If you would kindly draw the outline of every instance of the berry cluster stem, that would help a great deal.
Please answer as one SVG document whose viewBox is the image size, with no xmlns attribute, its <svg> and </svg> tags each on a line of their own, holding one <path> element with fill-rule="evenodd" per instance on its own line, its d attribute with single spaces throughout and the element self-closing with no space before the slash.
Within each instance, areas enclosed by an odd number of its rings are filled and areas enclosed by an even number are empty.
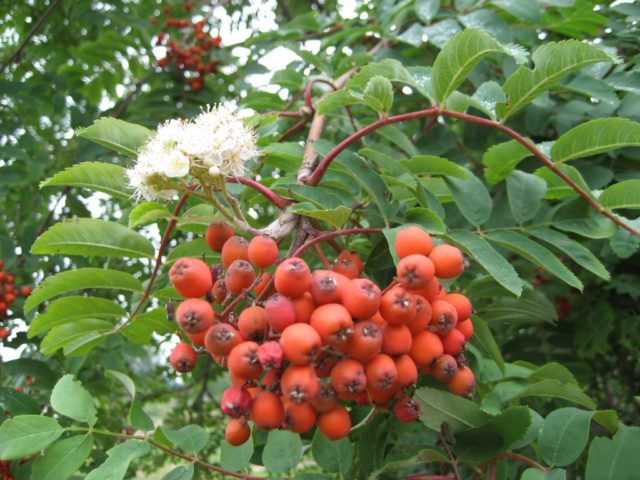
<svg viewBox="0 0 640 480">
<path fill-rule="evenodd" d="M 591 196 L 589 192 L 585 191 L 574 181 L 557 167 L 554 162 L 545 155 L 531 142 L 514 130 L 499 122 L 469 114 L 448 110 L 435 106 L 427 109 L 391 116 L 384 117 L 352 134 L 334 147 L 309 175 L 299 175 L 299 180 L 308 185 L 317 185 L 332 162 L 338 155 L 358 140 L 378 129 L 387 125 L 420 118 L 444 116 L 482 125 L 498 130 L 512 138 L 529 150 L 535 157 L 568 185 L 592 207 L 599 213 L 633 234 L 640 237 L 640 232 L 622 221 Z"/>
</svg>

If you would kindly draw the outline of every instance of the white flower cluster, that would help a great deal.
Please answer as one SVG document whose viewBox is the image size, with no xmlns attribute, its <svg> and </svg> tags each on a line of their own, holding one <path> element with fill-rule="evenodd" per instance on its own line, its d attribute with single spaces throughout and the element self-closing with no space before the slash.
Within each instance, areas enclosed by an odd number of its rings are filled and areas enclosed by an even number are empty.
<svg viewBox="0 0 640 480">
<path fill-rule="evenodd" d="M 207 175 L 214 177 L 221 175 L 243 175 L 245 162 L 258 155 L 255 132 L 249 127 L 227 105 L 209 108 L 190 121 L 180 120 L 170 120 L 159 126 L 155 134 L 140 151 L 135 165 L 127 171 L 130 186 L 135 189 L 136 195 L 151 200 L 155 198 L 171 199 L 175 194 L 174 182 L 189 175 L 201 179 Z"/>
</svg>

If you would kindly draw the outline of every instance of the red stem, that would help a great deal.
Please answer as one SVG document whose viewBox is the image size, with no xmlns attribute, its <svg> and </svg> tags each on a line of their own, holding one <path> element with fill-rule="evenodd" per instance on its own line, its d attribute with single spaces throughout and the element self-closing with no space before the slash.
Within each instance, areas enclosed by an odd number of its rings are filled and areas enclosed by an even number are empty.
<svg viewBox="0 0 640 480">
<path fill-rule="evenodd" d="M 440 108 L 436 106 L 423 110 L 388 117 L 384 117 L 354 133 L 334 147 L 318 165 L 312 173 L 302 180 L 309 185 L 317 185 L 333 160 L 343 151 L 356 141 L 370 133 L 384 126 L 408 120 L 441 115 L 483 125 L 496 129 L 509 136 L 525 147 L 542 163 L 580 195 L 587 203 L 599 213 L 608 218 L 621 227 L 635 235 L 640 237 L 640 232 L 620 220 L 592 197 L 563 172 L 533 144 L 517 132 L 503 124 L 484 118 Z"/>
<path fill-rule="evenodd" d="M 379 233 L 383 230 L 380 228 L 355 228 L 353 229 L 346 229 L 324 233 L 313 238 L 303 245 L 298 248 L 291 256 L 298 257 L 308 249 L 317 244 L 331 239 L 340 236 L 361 234 L 370 233 Z"/>
<path fill-rule="evenodd" d="M 299 112 L 287 111 L 269 111 L 271 112 L 266 112 L 266 114 L 271 114 L 276 115 L 282 117 L 295 118 L 299 118 L 303 116 L 303 113 Z"/>
<path fill-rule="evenodd" d="M 313 107 L 311 95 L 312 95 L 312 89 L 315 83 L 323 83 L 329 85 L 336 92 L 337 88 L 331 81 L 323 79 L 311 79 L 307 85 L 305 89 L 304 95 L 305 103 L 310 109 L 315 110 L 315 108 Z"/>
<path fill-rule="evenodd" d="M 135 309 L 125 324 L 127 324 L 132 321 L 148 298 L 162 262 L 162 257 L 169 241 L 169 237 L 177 222 L 176 218 L 186 201 L 189 195 L 186 193 L 181 196 L 172 213 L 172 217 L 169 222 L 162 237 L 154 267 L 147 286 L 142 296 Z"/>
<path fill-rule="evenodd" d="M 517 460 L 539 470 L 544 471 L 549 471 L 549 468 L 545 467 L 534 460 L 530 458 L 520 454 L 513 452 L 505 452 L 498 455 L 493 458 L 492 462 L 502 459 L 510 459 Z"/>
<path fill-rule="evenodd" d="M 264 196 L 276 206 L 282 210 L 292 203 L 291 201 L 283 198 L 278 195 L 266 186 L 254 180 L 247 177 L 226 177 L 227 182 L 232 183 L 239 183 L 254 189 Z"/>
<path fill-rule="evenodd" d="M 289 137 L 291 135 L 296 132 L 300 130 L 305 126 L 308 121 L 308 118 L 304 118 L 296 123 L 282 134 L 277 140 L 278 143 L 283 141 Z"/>
</svg>

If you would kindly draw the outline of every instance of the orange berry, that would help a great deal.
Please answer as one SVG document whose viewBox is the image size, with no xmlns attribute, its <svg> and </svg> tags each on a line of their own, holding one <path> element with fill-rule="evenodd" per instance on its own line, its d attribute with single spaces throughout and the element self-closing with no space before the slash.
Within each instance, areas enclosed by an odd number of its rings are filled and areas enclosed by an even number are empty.
<svg viewBox="0 0 640 480">
<path fill-rule="evenodd" d="M 259 280 L 255 286 L 254 291 L 257 296 L 260 296 L 272 280 L 272 274 L 269 272 L 262 272 L 259 277 Z"/>
<path fill-rule="evenodd" d="M 447 387 L 450 392 L 462 396 L 470 396 L 474 390 L 475 384 L 475 377 L 471 369 L 467 367 L 461 366 L 449 381 L 447 381 Z"/>
<path fill-rule="evenodd" d="M 371 281 L 367 279 L 356 278 L 352 280 L 345 286 L 342 298 L 342 303 L 352 316 L 359 319 L 369 319 L 377 313 L 381 303 L 381 293 L 380 288 Z"/>
<path fill-rule="evenodd" d="M 405 354 L 410 352 L 413 340 L 412 337 L 411 332 L 406 325 L 397 325 L 385 324 L 382 328 L 383 335 L 382 352 L 392 356 Z"/>
<path fill-rule="evenodd" d="M 409 255 L 414 254 L 429 255 L 433 246 L 433 240 L 429 234 L 417 226 L 410 226 L 399 231 L 396 235 L 394 246 L 398 257 L 403 258 Z"/>
<path fill-rule="evenodd" d="M 262 372 L 262 366 L 259 361 L 258 354 L 259 345 L 256 342 L 246 341 L 235 346 L 231 351 L 228 357 L 228 369 L 231 374 L 247 380 L 259 378 Z"/>
<path fill-rule="evenodd" d="M 182 329 L 189 334 L 197 334 L 201 332 L 205 332 L 213 325 L 214 311 L 210 304 L 206 301 L 198 298 L 188 298 L 179 305 L 176 312 L 177 321 Z"/>
<path fill-rule="evenodd" d="M 463 333 L 455 328 L 442 337 L 442 342 L 445 353 L 452 356 L 456 356 L 460 354 L 463 350 L 466 344 L 466 340 Z"/>
<path fill-rule="evenodd" d="M 318 427 L 323 434 L 329 439 L 334 441 L 347 436 L 351 428 L 351 419 L 346 409 L 341 405 L 337 405 L 336 407 L 318 416 Z"/>
<path fill-rule="evenodd" d="M 436 359 L 431 366 L 431 373 L 438 381 L 446 382 L 454 376 L 458 369 L 458 365 L 455 359 L 450 355 L 445 353 Z"/>
<path fill-rule="evenodd" d="M 315 410 L 319 413 L 327 412 L 336 406 L 338 401 L 336 392 L 330 384 L 325 382 L 319 382 L 317 392 L 309 401 Z"/>
<path fill-rule="evenodd" d="M 354 324 L 354 333 L 349 339 L 346 345 L 345 350 L 350 356 L 363 363 L 365 363 L 373 358 L 381 352 L 383 339 L 382 330 L 378 325 L 370 321 L 364 321 Z"/>
<path fill-rule="evenodd" d="M 340 273 L 350 279 L 357 278 L 361 273 L 364 267 L 364 266 L 359 256 L 354 252 L 342 251 L 338 256 L 335 263 L 332 267 L 332 271 Z"/>
<path fill-rule="evenodd" d="M 359 362 L 353 359 L 348 358 L 340 361 L 335 365 L 331 373 L 331 384 L 340 399 L 347 400 L 355 399 L 359 393 L 365 391 L 367 379 L 364 370 L 363 365 Z"/>
<path fill-rule="evenodd" d="M 391 357 L 385 354 L 378 354 L 365 365 L 365 373 L 367 380 L 367 386 L 376 390 L 383 390 L 392 389 L 397 379 L 398 374 L 396 365 Z"/>
<path fill-rule="evenodd" d="M 279 252 L 277 243 L 272 238 L 265 236 L 257 236 L 252 238 L 248 246 L 248 253 L 249 261 L 255 266 L 259 268 L 264 268 L 273 265 L 278 258 Z"/>
<path fill-rule="evenodd" d="M 189 344 L 183 343 L 179 343 L 173 350 L 169 358 L 170 363 L 176 371 L 183 373 L 191 371 L 195 367 L 197 360 L 197 353 Z"/>
<path fill-rule="evenodd" d="M 284 420 L 284 408 L 281 399 L 275 393 L 268 391 L 263 391 L 254 398 L 251 407 L 251 418 L 257 428 L 262 429 L 273 429 L 280 428 Z"/>
<path fill-rule="evenodd" d="M 436 300 L 431 304 L 432 308 L 432 319 L 428 329 L 440 335 L 444 335 L 454 329 L 458 320 L 457 311 L 454 306 L 445 300 Z"/>
<path fill-rule="evenodd" d="M 224 244 L 221 251 L 221 260 L 225 268 L 227 268 L 236 260 L 243 260 L 248 261 L 248 241 L 242 237 L 236 236 L 231 236 Z"/>
<path fill-rule="evenodd" d="M 311 326 L 305 323 L 296 323 L 287 327 L 282 333 L 280 341 L 286 359 L 292 363 L 298 365 L 307 365 L 313 362 L 319 352 L 322 345 L 322 341 L 317 331 Z"/>
<path fill-rule="evenodd" d="M 292 402 L 297 403 L 301 403 L 309 400 L 316 394 L 318 387 L 318 378 L 312 366 L 306 365 L 291 365 L 285 369 L 282 375 L 280 384 L 283 397 Z"/>
<path fill-rule="evenodd" d="M 310 324 L 319 334 L 324 345 L 337 345 L 346 343 L 353 333 L 353 321 L 347 309 L 339 304 L 331 303 L 317 307 L 311 315 Z"/>
<path fill-rule="evenodd" d="M 470 318 L 472 311 L 472 305 L 468 298 L 464 295 L 460 293 L 450 293 L 445 296 L 445 300 L 452 304 L 456 310 L 457 314 L 458 322 L 461 322 Z"/>
<path fill-rule="evenodd" d="M 397 377 L 397 385 L 402 388 L 404 388 L 414 384 L 417 382 L 418 374 L 417 366 L 413 360 L 409 355 L 405 354 L 395 358 L 394 360 L 398 374 Z"/>
<path fill-rule="evenodd" d="M 265 309 L 263 307 L 256 305 L 252 305 L 252 306 L 245 308 L 240 314 L 238 318 L 238 329 L 242 336 L 249 340 L 261 340 L 265 337 L 267 330 L 267 325 Z"/>
<path fill-rule="evenodd" d="M 207 349 L 212 355 L 221 356 L 227 356 L 235 346 L 241 343 L 246 339 L 231 325 L 224 323 L 218 323 L 209 328 L 204 339 L 204 344 Z"/>
<path fill-rule="evenodd" d="M 228 268 L 225 277 L 225 284 L 229 292 L 240 293 L 245 289 L 248 289 L 253 283 L 255 281 L 256 275 L 254 270 L 250 263 L 244 260 L 235 260 Z"/>
<path fill-rule="evenodd" d="M 474 331 L 474 327 L 472 322 L 471 319 L 468 319 L 461 322 L 460 322 L 456 325 L 456 329 L 462 332 L 464 336 L 466 341 L 468 341 L 472 338 Z"/>
<path fill-rule="evenodd" d="M 283 295 L 277 293 L 268 298 L 265 304 L 265 310 L 266 320 L 273 329 L 279 332 L 284 331 L 289 326 L 295 323 L 296 319 L 296 314 L 294 306 L 291 300 Z"/>
<path fill-rule="evenodd" d="M 435 273 L 435 268 L 432 261 L 426 256 L 418 254 L 411 254 L 401 259 L 397 266 L 397 276 L 401 286 L 409 290 L 418 290 L 427 286 L 433 280 Z"/>
<path fill-rule="evenodd" d="M 194 298 L 203 296 L 210 292 L 213 285 L 211 273 L 209 266 L 201 260 L 192 258 L 181 258 L 174 263 L 170 269 L 169 274 L 170 279 L 175 289 L 182 295 L 189 298 Z"/>
<path fill-rule="evenodd" d="M 437 358 L 443 354 L 443 349 L 442 342 L 439 336 L 429 331 L 423 331 L 414 337 L 411 349 L 409 354 L 414 361 L 418 366 L 428 366 Z"/>
<path fill-rule="evenodd" d="M 301 296 L 292 300 L 293 305 L 295 312 L 295 319 L 296 323 L 309 323 L 313 312 L 317 306 L 309 292 L 306 292 Z"/>
<path fill-rule="evenodd" d="M 225 438 L 228 443 L 234 446 L 238 446 L 244 444 L 248 440 L 251 435 L 251 430 L 245 419 L 239 418 L 232 418 L 227 424 L 225 431 Z"/>
<path fill-rule="evenodd" d="M 322 305 L 329 303 L 341 303 L 344 288 L 348 281 L 346 277 L 341 274 L 328 270 L 315 270 L 312 274 L 312 282 L 310 288 L 311 295 L 316 304 Z"/>
<path fill-rule="evenodd" d="M 277 268 L 274 275 L 275 287 L 278 292 L 284 295 L 294 298 L 301 296 L 310 288 L 312 281 L 312 274 L 306 262 L 300 258 L 293 257 L 284 260 Z"/>
<path fill-rule="evenodd" d="M 299 404 L 287 401 L 284 401 L 284 427 L 292 432 L 301 434 L 306 432 L 313 428 L 316 422 L 317 416 L 316 412 L 310 403 L 304 402 Z"/>
<path fill-rule="evenodd" d="M 439 278 L 444 278 L 446 279 L 455 277 L 461 274 L 464 269 L 464 258 L 460 249 L 448 244 L 444 243 L 434 247 L 429 256 L 435 267 L 435 275 Z"/>
<path fill-rule="evenodd" d="M 401 287 L 397 286 L 387 291 L 382 297 L 380 307 L 380 312 L 382 316 L 389 324 L 396 325 L 401 325 L 409 323 L 415 317 L 417 304 L 414 296 Z"/>
<path fill-rule="evenodd" d="M 208 227 L 205 234 L 206 242 L 211 249 L 216 252 L 221 252 L 223 246 L 228 239 L 234 235 L 234 231 L 232 227 L 223 222 L 212 222 Z"/>
<path fill-rule="evenodd" d="M 432 318 L 432 309 L 430 304 L 422 297 L 418 295 L 415 295 L 416 301 L 416 314 L 413 320 L 410 321 L 407 325 L 413 335 L 414 335 L 426 329 Z"/>
</svg>

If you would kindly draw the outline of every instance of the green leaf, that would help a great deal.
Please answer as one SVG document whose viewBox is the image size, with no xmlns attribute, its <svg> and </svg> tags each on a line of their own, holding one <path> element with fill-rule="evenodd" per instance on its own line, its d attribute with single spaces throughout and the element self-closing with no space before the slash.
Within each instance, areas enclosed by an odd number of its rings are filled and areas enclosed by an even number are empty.
<svg viewBox="0 0 640 480">
<path fill-rule="evenodd" d="M 404 165 L 411 172 L 418 176 L 425 175 L 441 175 L 455 177 L 462 179 L 467 178 L 468 172 L 466 169 L 447 159 L 438 156 L 424 155 L 416 156 L 409 159 L 400 161 L 400 164 Z"/>
<path fill-rule="evenodd" d="M 52 328 L 63 324 L 75 322 L 80 319 L 93 318 L 121 318 L 126 316 L 126 312 L 123 308 L 109 300 L 97 297 L 71 296 L 67 296 L 54 301 L 48 306 L 47 312 L 36 316 L 32 321 L 28 331 L 29 338 L 32 338 Z"/>
<path fill-rule="evenodd" d="M 65 271 L 48 277 L 43 280 L 27 299 L 24 306 L 25 313 L 28 313 L 45 300 L 66 292 L 83 289 L 107 288 L 114 289 L 136 291 L 142 291 L 143 287 L 139 280 L 128 273 L 120 271 L 95 268 L 83 268 L 75 270 Z"/>
<path fill-rule="evenodd" d="M 574 462 L 580 455 L 588 443 L 590 424 L 593 412 L 582 410 L 572 407 L 557 409 L 550 413 L 546 418 L 538 436 L 538 443 L 542 456 L 546 463 L 553 466 L 566 466 Z"/>
<path fill-rule="evenodd" d="M 161 480 L 189 480 L 193 477 L 194 471 L 194 466 L 195 465 L 191 464 L 187 466 L 179 466 L 173 469 L 165 475 L 163 476 Z"/>
<path fill-rule="evenodd" d="M 302 443 L 299 435 L 291 432 L 280 430 L 273 430 L 268 433 L 265 447 L 262 454 L 262 460 L 264 465 L 269 472 L 273 472 L 280 473 L 285 472 L 297 466 L 300 461 L 302 454 Z"/>
<path fill-rule="evenodd" d="M 437 214 L 427 208 L 419 207 L 409 208 L 405 213 L 408 223 L 413 223 L 419 225 L 432 234 L 444 235 L 447 229 L 445 224 Z"/>
<path fill-rule="evenodd" d="M 52 226 L 36 240 L 31 249 L 31 254 L 57 254 L 91 256 L 110 256 L 134 258 L 140 257 L 153 258 L 154 254 L 154 247 L 147 238 L 132 230 L 118 223 L 96 219 L 84 218 L 79 218 L 58 223 Z"/>
<path fill-rule="evenodd" d="M 498 296 L 482 315 L 483 319 L 490 323 L 495 322 L 503 322 L 512 325 L 528 325 L 547 322 L 552 323 L 556 320 L 557 316 L 555 306 L 547 298 L 544 294 L 538 291 L 526 289 L 519 298 L 515 298 L 508 296 Z"/>
<path fill-rule="evenodd" d="M 485 167 L 484 174 L 489 184 L 494 185 L 505 179 L 514 168 L 524 159 L 533 154 L 521 144 L 515 140 L 511 140 L 506 142 L 494 145 L 487 150 L 483 156 L 482 162 Z"/>
<path fill-rule="evenodd" d="M 0 427 L 0 460 L 11 460 L 23 458 L 36 453 L 49 445 L 59 438 L 62 434 L 63 430 L 56 420 L 49 417 L 38 415 L 22 415 L 4 421 Z"/>
<path fill-rule="evenodd" d="M 85 480 L 122 480 L 126 473 L 130 463 L 135 459 L 147 455 L 150 451 L 150 447 L 148 443 L 144 441 L 134 440 L 128 440 L 113 447 L 107 451 L 107 459 L 98 467 L 93 470 L 86 476 Z"/>
<path fill-rule="evenodd" d="M 545 180 L 547 184 L 547 191 L 545 195 L 545 199 L 552 200 L 578 195 L 578 193 L 559 176 L 547 167 L 541 167 L 534 172 L 535 175 Z M 556 167 L 571 179 L 583 190 L 590 193 L 590 189 L 583 178 L 579 171 L 571 165 L 564 164 L 560 164 Z"/>
<path fill-rule="evenodd" d="M 606 268 L 594 254 L 580 243 L 557 231 L 545 228 L 536 228 L 528 231 L 530 234 L 557 248 L 581 266 L 594 274 L 607 281 L 610 279 L 610 275 Z"/>
<path fill-rule="evenodd" d="M 531 423 L 530 408 L 522 406 L 511 406 L 478 428 L 461 432 L 456 435 L 456 451 L 459 457 L 467 462 L 480 463 L 490 459 L 500 453 L 510 450 L 515 443 L 524 437 Z"/>
<path fill-rule="evenodd" d="M 51 406 L 60 414 L 68 417 L 80 422 L 87 423 L 92 426 L 97 422 L 97 412 L 91 394 L 84 388 L 80 382 L 74 379 L 73 375 L 67 374 L 62 377 L 56 384 L 51 394 Z"/>
<path fill-rule="evenodd" d="M 78 470 L 89 456 L 93 445 L 93 435 L 89 433 L 85 435 L 77 435 L 57 442 L 47 449 L 45 455 L 36 459 L 32 468 L 32 478 L 40 478 L 50 480 L 66 480 Z"/>
<path fill-rule="evenodd" d="M 541 206 L 541 202 L 546 192 L 547 186 L 544 180 L 534 175 L 518 170 L 514 170 L 508 176 L 506 182 L 508 199 L 511 211 L 517 223 L 522 224 L 535 217 Z"/>
<path fill-rule="evenodd" d="M 566 480 L 566 471 L 563 469 L 555 469 L 547 471 L 543 471 L 536 468 L 527 468 L 522 474 L 519 480 Z"/>
<path fill-rule="evenodd" d="M 421 387 L 416 390 L 414 397 L 421 405 L 422 409 L 421 420 L 428 428 L 439 432 L 442 422 L 446 422 L 449 426 L 452 432 L 455 433 L 479 427 L 485 423 L 490 417 L 484 412 L 479 407 L 475 402 L 447 392 L 429 387 Z"/>
<path fill-rule="evenodd" d="M 561 230 L 575 233 L 585 237 L 597 239 L 608 238 L 615 234 L 617 230 L 617 226 L 614 222 L 598 213 L 585 201 L 581 198 L 577 198 L 558 209 L 553 217 L 552 222 L 553 227 Z"/>
<path fill-rule="evenodd" d="M 640 457 L 637 453 L 640 449 L 640 427 L 632 427 L 621 425 L 618 431 L 612 438 L 598 437 L 593 440 L 589 449 L 585 476 L 586 480 L 614 479 L 619 480 L 633 480 L 640 469 Z"/>
<path fill-rule="evenodd" d="M 131 342 L 141 345 L 146 345 L 151 343 L 153 333 L 160 335 L 165 335 L 175 332 L 176 325 L 168 320 L 165 307 L 158 307 L 154 309 L 138 315 L 120 331 Z"/>
<path fill-rule="evenodd" d="M 84 138 L 131 157 L 136 157 L 138 151 L 146 142 L 151 136 L 153 132 L 145 127 L 109 117 L 104 117 L 97 120 L 90 126 L 76 131 L 75 135 Z"/>
<path fill-rule="evenodd" d="M 420 20 L 426 24 L 430 23 L 437 13 L 440 7 L 440 0 L 416 0 L 414 6 L 414 10 L 417 16 Z"/>
<path fill-rule="evenodd" d="M 631 257 L 640 247 L 640 238 L 619 226 L 617 231 L 609 240 L 610 247 L 617 257 L 623 259 Z M 624 223 L 637 229 L 640 228 L 640 219 L 631 220 L 627 218 L 621 217 L 621 219 Z"/>
<path fill-rule="evenodd" d="M 40 183 L 40 188 L 58 186 L 69 186 L 90 189 L 88 190 L 103 192 L 118 198 L 127 199 L 131 198 L 132 192 L 127 186 L 126 169 L 118 165 L 102 162 L 83 162 L 67 168 L 44 181 Z"/>
<path fill-rule="evenodd" d="M 193 425 L 187 425 L 177 430 L 164 427 L 162 429 L 163 433 L 170 442 L 183 450 L 191 453 L 195 453 L 201 450 L 206 446 L 209 439 L 209 434 L 205 429 L 200 426 L 191 424 Z"/>
<path fill-rule="evenodd" d="M 490 217 L 493 205 L 491 196 L 482 181 L 472 173 L 468 171 L 467 178 L 461 179 L 454 177 L 445 177 L 446 183 L 453 196 L 456 205 L 464 217 L 473 225 L 478 227 L 487 221 Z"/>
<path fill-rule="evenodd" d="M 384 463 L 382 467 L 375 471 L 370 475 L 368 480 L 377 480 L 383 473 L 406 469 L 422 463 L 450 463 L 450 461 L 446 454 L 442 451 L 430 448 L 426 448 L 420 450 L 414 455 L 404 460 L 389 461 Z"/>
<path fill-rule="evenodd" d="M 487 323 L 475 314 L 471 318 L 474 329 L 473 339 L 472 340 L 474 344 L 478 344 L 481 348 L 488 356 L 490 358 L 494 360 L 500 369 L 504 372 L 505 368 L 505 364 L 499 348 Z"/>
<path fill-rule="evenodd" d="M 320 209 L 313 204 L 308 202 L 302 202 L 290 206 L 288 211 L 301 215 L 313 218 L 327 222 L 332 226 L 337 229 L 341 228 L 345 224 L 352 212 L 351 208 L 342 205 L 332 209 Z"/>
<path fill-rule="evenodd" d="M 448 233 L 448 238 L 480 264 L 498 283 L 517 296 L 522 293 L 523 283 L 513 266 L 499 253 L 495 249 L 492 245 L 483 238 L 474 233 L 463 230 L 455 230 Z"/>
<path fill-rule="evenodd" d="M 599 198 L 600 201 L 603 206 L 610 209 L 640 209 L 640 179 L 635 179 L 631 180 L 627 180 L 613 185 L 604 190 Z"/>
<path fill-rule="evenodd" d="M 15 416 L 19 415 L 38 414 L 42 409 L 40 405 L 32 396 L 19 391 L 12 387 L 11 388 L 0 386 L 0 408 L 1 408 Z"/>
<path fill-rule="evenodd" d="M 322 115 L 326 114 L 335 109 L 345 106 L 365 103 L 361 96 L 347 89 L 341 89 L 323 96 L 317 104 L 316 109 L 318 114 Z"/>
<path fill-rule="evenodd" d="M 393 87 L 391 83 L 387 78 L 380 76 L 374 76 L 368 82 L 363 94 L 363 100 L 372 108 L 378 112 L 387 113 L 391 110 L 394 98 Z"/>
<path fill-rule="evenodd" d="M 436 98 L 441 104 L 464 81 L 481 59 L 492 53 L 504 53 L 502 46 L 487 34 L 477 29 L 466 29 L 450 39 L 435 59 L 432 70 L 432 84 Z"/>
<path fill-rule="evenodd" d="M 582 283 L 553 253 L 544 247 L 521 234 L 511 231 L 495 231 L 485 235 L 489 240 L 498 244 L 518 254 L 557 277 L 569 285 L 581 290 L 583 289 Z"/>
<path fill-rule="evenodd" d="M 609 62 L 614 60 L 601 49 L 574 39 L 558 42 L 549 42 L 542 45 L 533 53 L 532 58 L 535 68 L 531 69 L 521 66 L 504 82 L 503 89 L 507 97 L 507 103 L 498 107 L 499 114 L 503 122 L 511 115 L 525 106 L 568 74 L 588 65 L 599 62 Z"/>
<path fill-rule="evenodd" d="M 129 228 L 133 228 L 153 223 L 159 220 L 171 218 L 171 214 L 165 205 L 157 202 L 145 202 L 135 207 L 129 215 Z"/>
<path fill-rule="evenodd" d="M 204 258 L 207 263 L 215 263 L 220 261 L 220 256 L 217 252 L 213 252 L 209 247 L 204 236 L 193 240 L 180 243 L 170 251 L 166 258 L 165 266 L 170 265 L 179 259 L 185 257 L 189 257 L 201 259 Z"/>
<path fill-rule="evenodd" d="M 626 118 L 603 118 L 588 121 L 573 128 L 562 135 L 556 140 L 551 149 L 551 157 L 557 164 L 578 158 L 588 157 L 629 146 L 640 146 L 640 123 L 634 122 Z"/>
<path fill-rule="evenodd" d="M 528 386 L 523 389 L 513 398 L 516 399 L 528 397 L 559 398 L 578 404 L 590 409 L 595 409 L 595 404 L 592 399 L 581 390 L 578 386 L 570 384 L 565 384 L 557 380 L 551 379 L 547 379 L 535 383 Z"/>
<path fill-rule="evenodd" d="M 534 23 L 540 22 L 541 18 L 541 6 L 537 0 L 528 2 L 519 0 L 492 0 L 492 3 L 510 14 L 527 22 Z"/>
<path fill-rule="evenodd" d="M 239 446 L 231 446 L 225 439 L 221 445 L 221 464 L 223 468 L 233 471 L 239 471 L 247 467 L 250 463 L 251 458 L 254 452 L 254 447 L 253 438 L 250 436 L 246 442 Z"/>
<path fill-rule="evenodd" d="M 317 429 L 312 441 L 312 455 L 318 465 L 325 471 L 342 475 L 346 475 L 352 465 L 354 449 L 348 437 L 333 441 L 324 436 L 321 431 Z"/>
<path fill-rule="evenodd" d="M 132 379 L 127 374 L 112 370 L 105 371 L 105 375 L 116 379 L 122 383 L 132 397 L 132 401 L 129 413 L 129 420 L 132 426 L 138 430 L 149 431 L 154 430 L 154 423 L 145 411 L 144 411 L 140 402 L 136 397 L 136 388 Z"/>
<path fill-rule="evenodd" d="M 41 342 L 40 347 L 41 353 L 47 356 L 50 356 L 62 347 L 66 356 L 74 355 L 83 355 L 89 351 L 98 344 L 105 340 L 107 336 L 114 332 L 114 325 L 107 321 L 94 319 L 82 319 L 75 322 L 61 325 L 51 329 Z"/>
</svg>

